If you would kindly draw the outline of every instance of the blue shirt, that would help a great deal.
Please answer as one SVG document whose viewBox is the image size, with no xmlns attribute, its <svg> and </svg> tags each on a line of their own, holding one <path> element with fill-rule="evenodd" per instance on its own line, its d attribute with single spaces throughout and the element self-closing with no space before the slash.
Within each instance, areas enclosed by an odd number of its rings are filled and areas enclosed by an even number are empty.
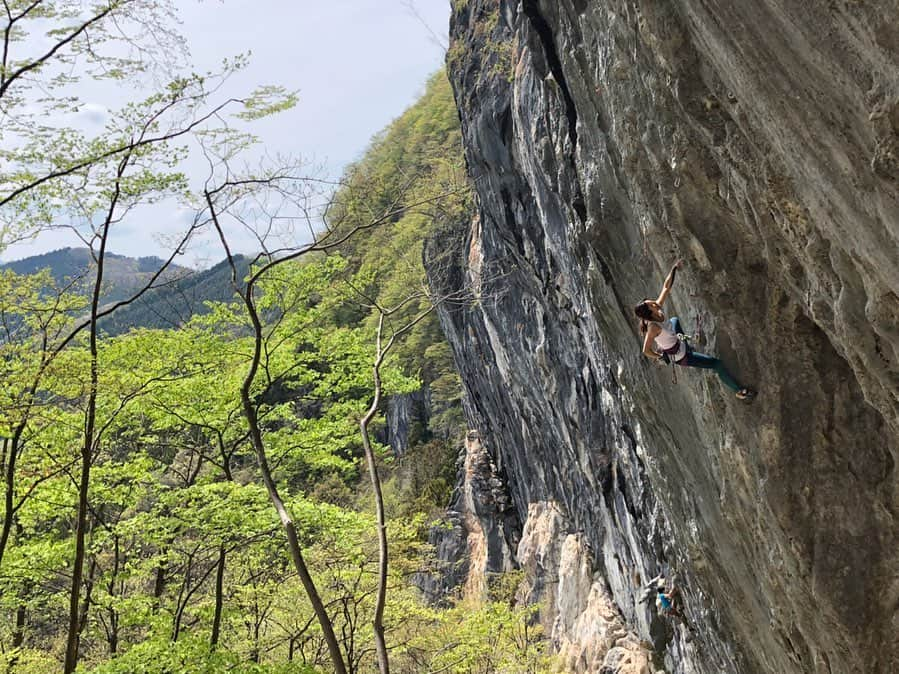
<svg viewBox="0 0 899 674">
<path fill-rule="evenodd" d="M 672 604 L 668 598 L 660 591 L 658 594 L 658 598 L 662 606 L 665 610 L 669 610 L 672 608 Z"/>
</svg>

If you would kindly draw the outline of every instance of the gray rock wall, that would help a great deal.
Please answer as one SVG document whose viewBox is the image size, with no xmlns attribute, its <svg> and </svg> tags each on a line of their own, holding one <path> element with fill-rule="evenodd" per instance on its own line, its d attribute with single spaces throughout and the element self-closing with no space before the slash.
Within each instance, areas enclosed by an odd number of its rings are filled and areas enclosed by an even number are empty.
<svg viewBox="0 0 899 674">
<path fill-rule="evenodd" d="M 393 395 L 387 401 L 387 407 L 385 417 L 386 425 L 382 441 L 390 446 L 395 456 L 400 457 L 404 456 L 412 443 L 425 433 L 431 413 L 430 393 L 429 388 L 425 387 L 415 392 Z"/>
<path fill-rule="evenodd" d="M 538 502 L 553 502 L 563 515 L 565 535 L 579 535 L 594 552 L 596 567 L 628 628 L 655 645 L 671 672 L 898 672 L 899 601 L 896 460 L 899 453 L 899 158 L 899 6 L 893 1 L 724 3 L 712 1 L 469 0 L 455 3 L 449 64 L 481 211 L 469 228 L 434 241 L 435 250 L 458 246 L 456 268 L 431 274 L 440 291 L 468 290 L 476 300 L 440 313 L 466 387 L 468 417 L 505 475 L 518 512 Z M 632 304 L 657 293 L 669 265 L 683 257 L 670 308 L 690 326 L 701 320 L 709 352 L 720 354 L 739 378 L 762 393 L 752 406 L 738 402 L 709 373 L 681 369 L 677 381 L 642 358 Z M 690 621 L 700 627 L 693 641 L 638 601 L 640 584 L 662 571 L 681 578 Z"/>
<path fill-rule="evenodd" d="M 518 557 L 525 573 L 517 598 L 530 605 L 540 604 L 539 617 L 564 671 L 586 671 L 607 674 L 649 674 L 654 671 L 652 647 L 629 630 L 609 591 L 607 581 L 598 570 L 594 554 L 583 533 L 571 534 L 566 531 L 568 523 L 564 513 L 552 502 L 530 503 L 525 527 L 518 549 Z"/>
</svg>

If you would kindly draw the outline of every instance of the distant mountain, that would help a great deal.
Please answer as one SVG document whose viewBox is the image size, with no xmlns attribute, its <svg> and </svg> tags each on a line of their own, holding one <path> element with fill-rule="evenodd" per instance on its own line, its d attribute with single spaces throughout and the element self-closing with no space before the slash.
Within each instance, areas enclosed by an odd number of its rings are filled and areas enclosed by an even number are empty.
<svg viewBox="0 0 899 674">
<path fill-rule="evenodd" d="M 231 280 L 231 270 L 226 260 L 209 269 L 201 271 L 191 271 L 149 291 L 131 304 L 121 308 L 102 322 L 103 329 L 110 334 L 119 334 L 133 327 L 162 328 L 172 328 L 182 325 L 194 315 L 200 315 L 208 312 L 205 302 L 222 302 L 236 299 Z M 249 269 L 249 259 L 238 254 L 235 258 L 239 278 L 244 279 Z"/>
<path fill-rule="evenodd" d="M 75 248 L 69 247 L 7 263 L 2 266 L 19 274 L 28 275 L 43 269 L 49 269 L 57 283 L 75 280 L 77 287 L 87 294 L 92 289 L 95 277 L 95 265 L 87 248 Z M 157 257 L 132 258 L 107 252 L 104 267 L 104 277 L 102 293 L 102 302 L 113 302 L 129 297 L 137 290 L 145 285 L 152 275 L 162 267 L 164 261 Z M 165 282 L 193 274 L 193 270 L 177 265 L 171 265 L 161 277 Z"/>
<path fill-rule="evenodd" d="M 229 265 L 224 261 L 209 269 L 198 271 L 172 264 L 157 280 L 157 285 L 131 304 L 124 306 L 102 321 L 101 328 L 109 334 L 119 334 L 133 327 L 168 328 L 184 324 L 192 315 L 205 313 L 207 309 L 203 303 L 207 301 L 227 301 L 234 298 Z M 24 276 L 47 268 L 58 283 L 73 281 L 76 287 L 86 294 L 91 291 L 95 277 L 95 267 L 87 248 L 64 248 L 51 252 L 8 263 L 2 266 Z M 144 286 L 165 261 L 157 257 L 132 258 L 107 252 L 104 268 L 102 300 L 104 306 L 131 297 Z M 239 275 L 242 279 L 248 270 L 249 259 L 236 255 Z"/>
</svg>

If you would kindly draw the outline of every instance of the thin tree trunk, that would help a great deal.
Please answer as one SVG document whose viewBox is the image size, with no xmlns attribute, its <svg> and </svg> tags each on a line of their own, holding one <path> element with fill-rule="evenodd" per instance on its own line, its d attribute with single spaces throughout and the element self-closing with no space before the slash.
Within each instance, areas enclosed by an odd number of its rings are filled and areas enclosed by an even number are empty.
<svg viewBox="0 0 899 674">
<path fill-rule="evenodd" d="M 109 652 L 111 656 L 115 656 L 117 653 L 118 639 L 118 616 L 114 609 L 110 609 L 110 633 L 108 641 L 109 647 Z"/>
<path fill-rule="evenodd" d="M 79 639 L 85 628 L 92 598 L 92 593 L 95 585 L 97 566 L 98 566 L 96 558 L 92 556 L 85 584 L 85 591 L 84 596 L 79 614 L 78 625 L 78 635 Z"/>
<path fill-rule="evenodd" d="M 85 529 L 87 517 L 90 470 L 93 459 L 99 372 L 98 361 L 98 329 L 97 324 L 108 234 L 121 191 L 120 181 L 130 160 L 130 153 L 119 163 L 114 192 L 111 198 L 108 213 L 103 225 L 97 262 L 97 268 L 91 302 L 91 319 L 89 331 L 90 359 L 90 378 L 88 402 L 85 417 L 84 439 L 81 451 L 81 470 L 75 532 L 75 551 L 69 607 L 69 619 L 64 674 L 72 674 L 77 665 L 79 641 L 79 603 L 85 555 Z"/>
<path fill-rule="evenodd" d="M 13 652 L 7 664 L 7 672 L 10 673 L 14 671 L 18 663 L 19 655 L 16 651 L 24 644 L 25 636 L 25 629 L 27 614 L 27 605 L 25 601 L 31 591 L 31 586 L 30 582 L 26 582 L 23 586 L 17 589 L 19 598 L 22 603 L 17 607 L 15 625 L 12 636 L 12 646 Z M 17 536 L 21 535 L 21 526 L 17 521 L 16 526 Z"/>
<path fill-rule="evenodd" d="M 223 606 L 223 584 L 226 554 L 225 548 L 222 544 L 220 548 L 220 552 L 216 576 L 215 589 L 215 606 L 210 645 L 212 649 L 216 648 L 218 644 L 220 636 L 220 630 Z"/>
<path fill-rule="evenodd" d="M 378 305 L 379 319 L 376 337 L 376 351 L 373 367 L 374 398 L 372 404 L 360 423 L 363 445 L 374 495 L 378 527 L 379 562 L 378 571 L 378 585 L 373 623 L 374 636 L 380 674 L 389 674 L 389 661 L 384 632 L 383 617 L 386 599 L 389 560 L 386 518 L 380 480 L 369 434 L 369 426 L 377 412 L 382 394 L 382 385 L 380 369 L 388 352 L 399 337 L 410 330 L 433 309 L 433 305 L 401 328 L 395 331 L 385 345 L 382 346 L 383 328 L 385 314 L 394 312 L 404 305 L 405 301 L 392 310 L 386 311 Z"/>
<path fill-rule="evenodd" d="M 64 674 L 70 674 L 76 669 L 78 658 L 80 609 L 79 605 L 85 555 L 85 532 L 91 453 L 90 448 L 82 448 L 82 457 L 81 478 L 79 482 L 79 494 L 76 524 L 76 544 L 69 607 L 69 621 Z M 93 435 L 93 424 L 91 423 L 86 434 Z"/>
<path fill-rule="evenodd" d="M 162 562 L 157 566 L 155 575 L 153 597 L 157 604 L 164 593 L 166 580 L 165 573 L 165 562 Z"/>
<path fill-rule="evenodd" d="M 8 544 L 12 529 L 16 522 L 15 513 L 22 504 L 14 505 L 16 468 L 17 461 L 21 448 L 21 439 L 29 420 L 31 406 L 34 402 L 36 392 L 44 369 L 52 359 L 42 355 L 41 364 L 25 395 L 25 410 L 10 438 L 4 438 L 2 451 L 5 483 L 4 514 L 2 530 L 0 534 L 0 568 L 2 568 L 2 561 Z M 47 343 L 47 338 L 45 333 L 41 340 L 43 352 L 46 353 Z"/>
<path fill-rule="evenodd" d="M 109 617 L 108 646 L 110 655 L 114 655 L 117 653 L 118 639 L 118 612 L 115 607 L 115 603 L 113 601 L 108 609 Z M 114 535 L 114 562 L 111 577 L 107 586 L 107 590 L 110 597 L 114 597 L 116 586 L 118 579 L 119 570 L 121 559 L 119 539 L 118 535 Z"/>
<path fill-rule="evenodd" d="M 285 531 L 292 560 L 321 627 L 336 674 L 348 674 L 332 624 L 303 557 L 295 526 L 291 516 L 279 494 L 268 464 L 255 409 L 249 396 L 249 383 L 253 379 L 248 379 L 242 391 L 244 410 L 250 426 L 252 438 L 264 484 Z M 256 361 L 258 364 L 259 348 L 257 339 Z M 259 325 L 254 313 L 255 323 Z M 261 336 L 261 328 L 257 335 Z M 255 367 L 252 373 L 255 377 Z"/>
<path fill-rule="evenodd" d="M 23 429 L 20 425 L 11 438 L 4 438 L 4 478 L 5 484 L 3 528 L 0 534 L 0 568 L 2 568 L 2 561 L 15 521 L 15 509 L 14 505 L 16 464 L 18 456 L 19 440 Z"/>
<path fill-rule="evenodd" d="M 16 621 L 12 641 L 12 645 L 13 649 L 21 647 L 24 642 L 24 630 L 26 619 L 26 606 L 22 604 L 17 608 L 16 615 Z"/>
<path fill-rule="evenodd" d="M 234 481 L 231 470 L 230 462 L 231 454 L 226 451 L 223 437 L 221 431 L 215 430 L 217 437 L 220 454 L 222 458 L 222 466 L 226 479 L 230 482 Z"/>
<path fill-rule="evenodd" d="M 301 547 L 292 517 L 280 496 L 269 466 L 256 411 L 250 392 L 261 362 L 263 331 L 253 297 L 254 282 L 262 271 L 257 272 L 248 282 L 243 292 L 238 285 L 236 266 L 217 216 L 211 193 L 207 191 L 206 198 L 210 213 L 226 253 L 232 273 L 232 283 L 236 291 L 244 302 L 254 330 L 254 350 L 249 369 L 242 385 L 240 394 L 244 415 L 247 421 L 251 439 L 265 487 L 285 531 L 292 560 L 320 626 L 330 655 L 335 674 L 347 674 L 347 670 L 332 623 L 303 557 Z M 273 263 L 269 267 L 297 256 L 289 256 Z"/>
<path fill-rule="evenodd" d="M 172 641 L 174 642 L 178 640 L 180 633 L 182 620 L 185 612 L 193 595 L 202 587 L 211 574 L 214 569 L 218 568 L 218 562 L 211 566 L 199 577 L 193 587 L 190 587 L 190 571 L 189 569 L 177 603 L 177 608 L 173 625 Z"/>
<path fill-rule="evenodd" d="M 17 651 L 24 643 L 26 616 L 27 618 L 27 608 L 25 604 L 20 604 L 17 608 L 15 625 L 12 636 L 12 652 L 9 657 L 6 670 L 7 674 L 10 674 L 15 671 L 19 660 L 19 655 Z"/>
<path fill-rule="evenodd" d="M 385 513 L 380 481 L 370 440 L 368 427 L 377 412 L 381 397 L 382 390 L 380 374 L 380 368 L 386 350 L 382 351 L 381 342 L 384 314 L 380 314 L 377 335 L 376 356 L 373 368 L 374 392 L 374 401 L 360 423 L 363 445 L 374 495 L 378 526 L 379 563 L 378 570 L 378 585 L 373 623 L 374 635 L 380 674 L 389 674 L 389 661 L 384 632 L 383 617 L 386 600 L 386 591 L 388 568 L 388 546 Z"/>
<path fill-rule="evenodd" d="M 190 597 L 189 591 L 191 574 L 193 566 L 193 557 L 197 550 L 189 554 L 185 571 L 185 575 L 181 585 L 176 603 L 176 609 L 173 617 L 172 636 L 171 638 L 172 642 L 177 642 L 180 634 L 181 622 L 185 607 Z"/>
<path fill-rule="evenodd" d="M 259 664 L 260 660 L 260 648 L 259 644 L 260 622 L 258 618 L 254 621 L 253 636 L 253 647 L 250 652 L 250 659 L 254 664 Z"/>
</svg>

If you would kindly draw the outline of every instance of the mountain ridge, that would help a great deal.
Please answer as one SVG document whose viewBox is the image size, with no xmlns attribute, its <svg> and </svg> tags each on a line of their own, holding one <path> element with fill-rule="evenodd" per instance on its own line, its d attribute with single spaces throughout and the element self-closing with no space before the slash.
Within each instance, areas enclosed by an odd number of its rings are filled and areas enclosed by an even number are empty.
<svg viewBox="0 0 899 674">
<path fill-rule="evenodd" d="M 101 327 L 109 335 L 120 334 L 134 328 L 170 328 L 182 325 L 193 316 L 208 312 L 206 302 L 229 301 L 234 297 L 231 281 L 231 271 L 228 261 L 224 260 L 206 269 L 196 270 L 173 264 L 161 274 L 155 285 L 132 302 L 118 309 L 102 321 Z M 24 258 L 0 265 L 0 269 L 6 269 L 22 275 L 33 274 L 48 268 L 56 283 L 73 283 L 76 290 L 87 294 L 93 284 L 92 261 L 89 248 L 64 247 L 50 252 Z M 105 306 L 131 298 L 144 287 L 154 273 L 162 267 L 165 261 L 155 256 L 134 257 L 108 252 L 105 254 L 103 291 L 100 299 Z M 242 276 L 249 269 L 249 258 L 237 254 L 238 273 Z"/>
</svg>

